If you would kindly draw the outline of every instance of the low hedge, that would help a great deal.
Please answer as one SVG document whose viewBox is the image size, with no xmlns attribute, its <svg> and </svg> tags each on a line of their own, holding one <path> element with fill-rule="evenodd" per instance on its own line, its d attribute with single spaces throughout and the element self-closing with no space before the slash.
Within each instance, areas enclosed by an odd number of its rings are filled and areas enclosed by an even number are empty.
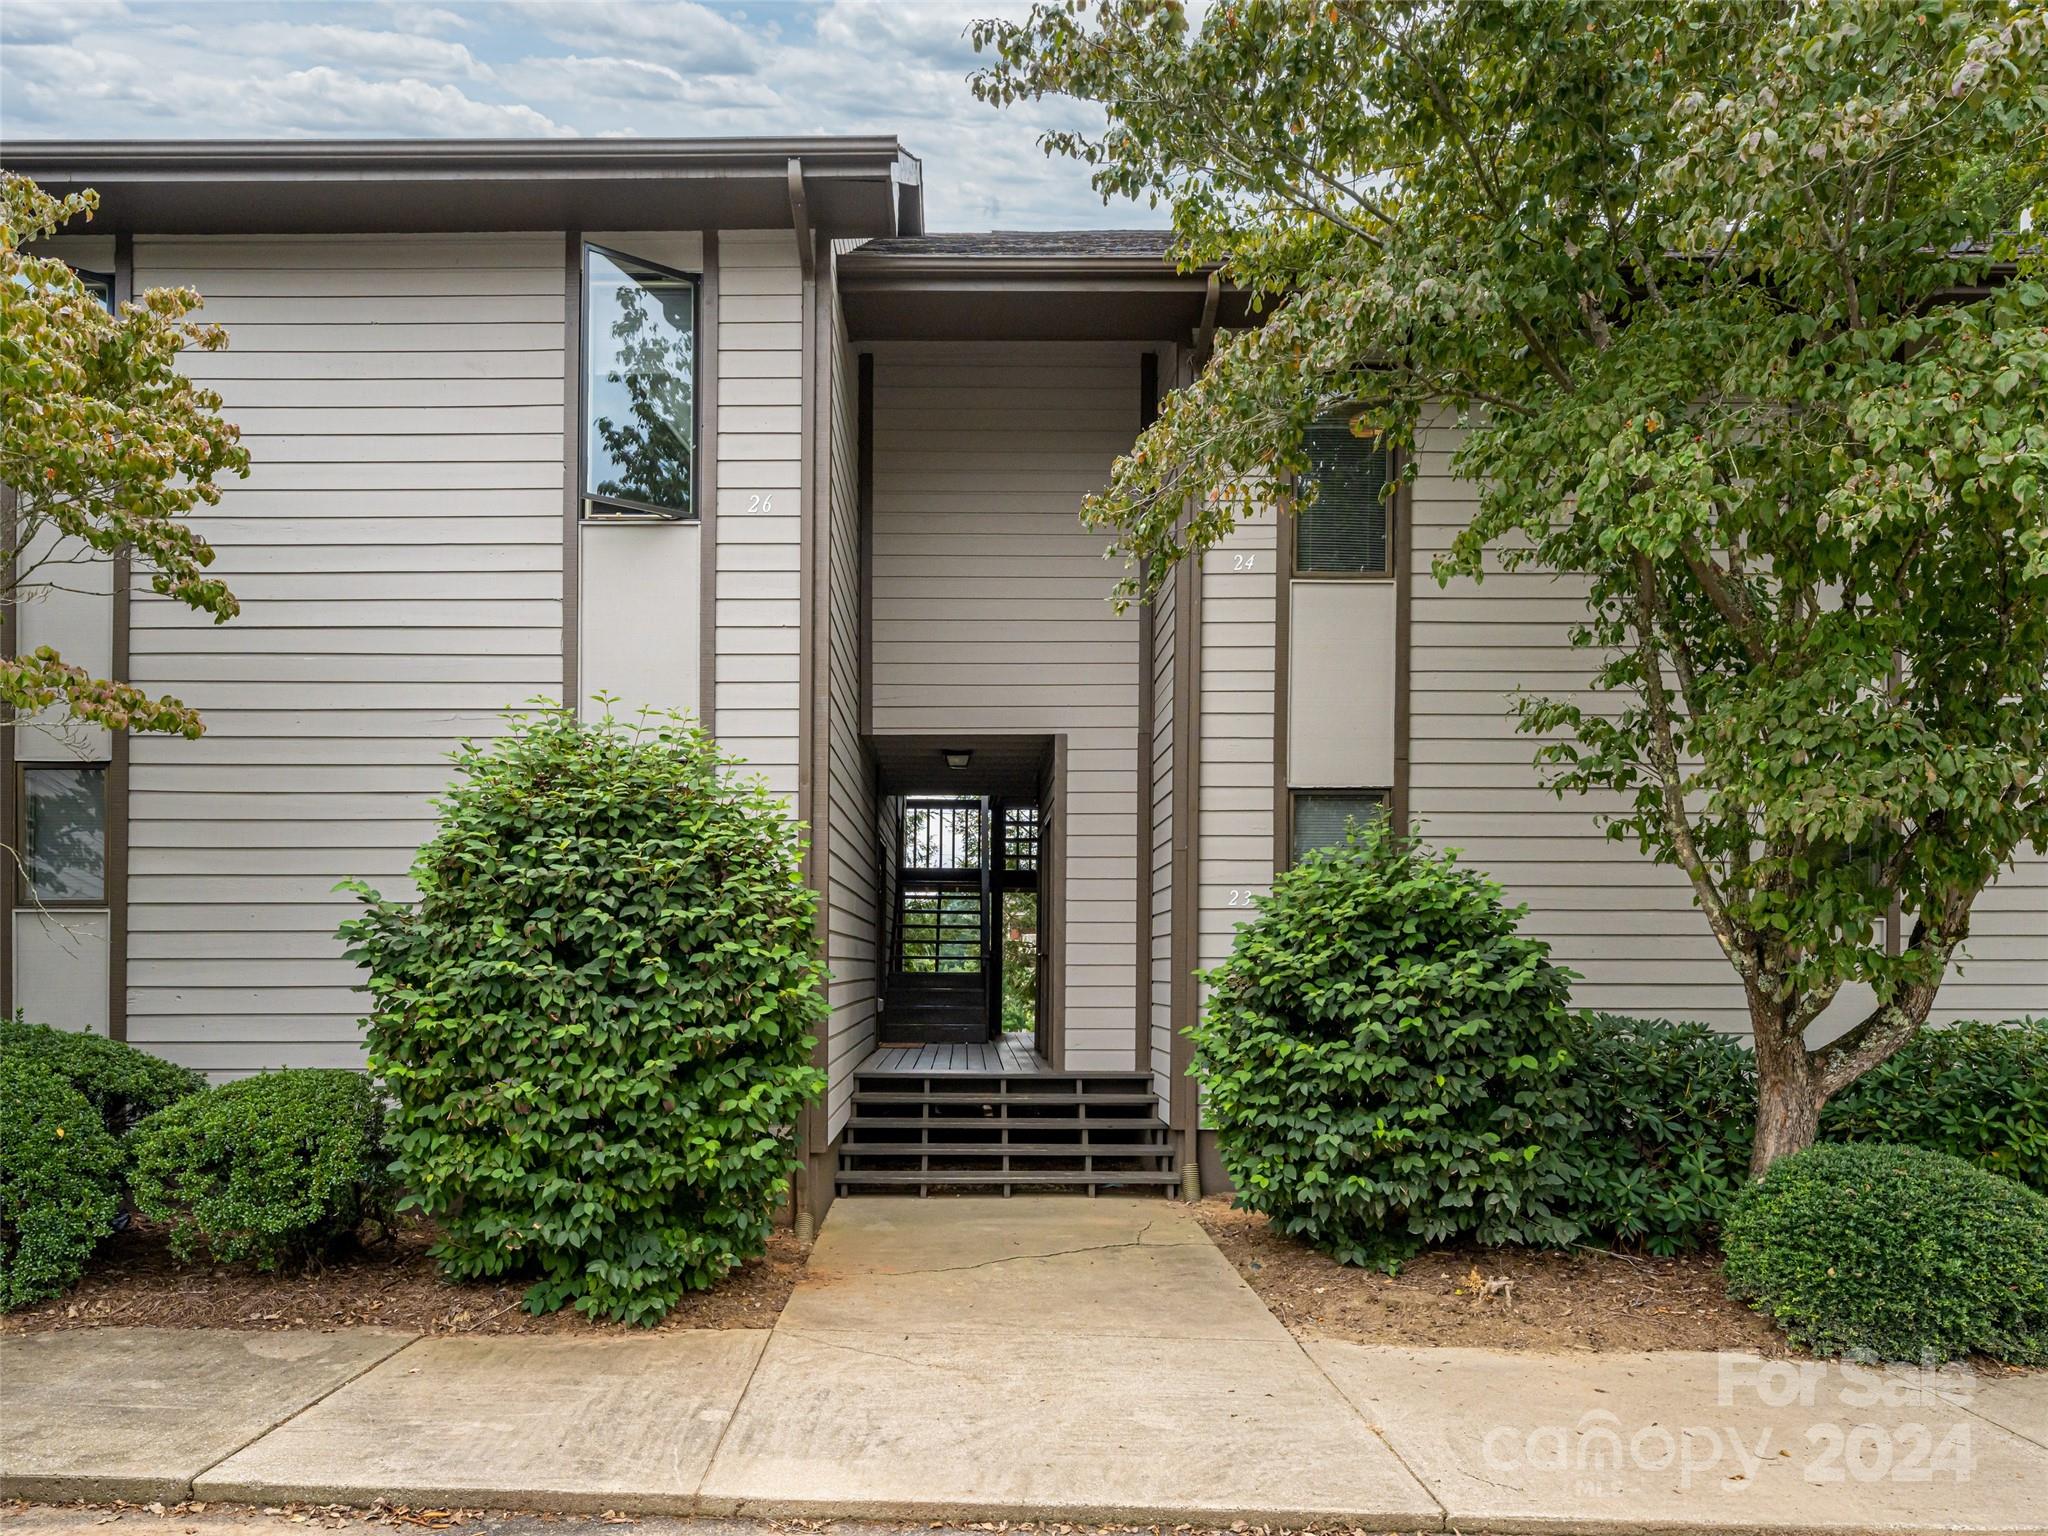
<svg viewBox="0 0 2048 1536">
<path fill-rule="evenodd" d="M 1824 1356 L 1848 1352 L 1883 1360 L 1931 1363 L 1977 1352 L 2016 1364 L 2048 1363 L 2048 1197 L 1951 1156 L 1907 1147 L 1858 1143 L 1815 1146 L 1775 1162 L 1760 1182 L 1743 1187 L 1730 1207 L 1722 1234 L 1729 1292 L 1774 1317 L 1792 1340 Z"/>
<path fill-rule="evenodd" d="M 77 1281 L 95 1247 L 112 1229 L 121 1205 L 122 1150 L 85 1096 L 40 1063 L 10 1052 L 0 1059 L 0 1312 L 60 1295 Z"/>
<path fill-rule="evenodd" d="M 1857 1080 L 1824 1107 L 1821 1120 L 1822 1139 L 1888 1142 L 1948 1153 L 2048 1195 L 2048 1018 L 2029 1018 L 2004 1023 L 1975 1022 L 1922 1030 L 1898 1053 Z"/>
<path fill-rule="evenodd" d="M 1344 1262 L 1393 1267 L 1424 1244 L 1462 1237 L 1485 1243 L 1561 1244 L 1577 1236 L 1569 1149 L 1583 1128 L 1569 1053 L 1568 973 L 1551 964 L 1544 945 L 1515 931 L 1522 909 L 1505 906 L 1498 885 L 1446 854 L 1427 853 L 1376 823 L 1282 872 L 1238 935 L 1230 958 L 1209 976 L 1211 1000 L 1194 1036 L 1193 1070 L 1239 1202 Z"/>
<path fill-rule="evenodd" d="M 1753 1140 L 1756 1095 L 1753 1056 L 1743 1041 L 1699 1024 L 1593 1013 L 1577 1016 L 1574 1032 L 1576 1071 L 1585 1088 L 1586 1132 L 1570 1148 L 1583 1222 L 1600 1238 L 1666 1255 L 1704 1246 L 1746 1176 Z"/>
<path fill-rule="evenodd" d="M 97 1035 L 27 1022 L 20 1014 L 0 1021 L 0 1058 L 33 1061 L 70 1084 L 92 1104 L 109 1131 L 119 1136 L 142 1118 L 206 1088 L 203 1076 L 129 1045 Z"/>
<path fill-rule="evenodd" d="M 375 1085 L 359 1073 L 336 1069 L 287 1069 L 234 1081 L 172 1105 L 141 1122 L 131 1133 L 133 1194 L 137 1208 L 154 1221 L 169 1225 L 172 1251 L 185 1260 L 203 1253 L 223 1262 L 249 1261 L 264 1271 L 317 1257 L 356 1234 L 363 1223 L 389 1220 L 391 1188 L 382 1136 L 384 1111 Z"/>
<path fill-rule="evenodd" d="M 1671 1254 L 1704 1246 L 1747 1178 L 1757 1101 L 1753 1055 L 1742 1039 L 1695 1024 L 1586 1012 L 1575 1019 L 1573 1045 L 1588 1118 L 1587 1133 L 1571 1148 L 1583 1220 L 1590 1232 L 1606 1240 Z M 1822 1142 L 1888 1142 L 1943 1152 L 2048 1193 L 2048 1019 L 2020 1019 L 2009 1023 L 1973 1022 L 1924 1029 L 1900 1051 L 1824 1106 L 1819 1127 Z"/>
</svg>

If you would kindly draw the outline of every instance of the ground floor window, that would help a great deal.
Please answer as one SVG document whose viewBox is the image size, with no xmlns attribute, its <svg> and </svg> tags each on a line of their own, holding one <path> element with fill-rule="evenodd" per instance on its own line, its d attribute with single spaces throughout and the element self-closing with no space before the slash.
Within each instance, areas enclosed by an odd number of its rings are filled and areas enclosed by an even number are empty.
<svg viewBox="0 0 2048 1536">
<path fill-rule="evenodd" d="M 1388 792 L 1380 789 L 1335 790 L 1293 791 L 1290 795 L 1291 825 L 1290 848 L 1292 861 L 1299 861 L 1308 851 L 1342 843 L 1351 824 L 1363 824 L 1387 813 Z"/>
<path fill-rule="evenodd" d="M 23 765 L 19 771 L 18 816 L 15 844 L 20 850 L 17 878 L 17 898 L 25 904 L 49 906 L 96 906 L 105 904 L 106 770 L 104 765 Z"/>
</svg>

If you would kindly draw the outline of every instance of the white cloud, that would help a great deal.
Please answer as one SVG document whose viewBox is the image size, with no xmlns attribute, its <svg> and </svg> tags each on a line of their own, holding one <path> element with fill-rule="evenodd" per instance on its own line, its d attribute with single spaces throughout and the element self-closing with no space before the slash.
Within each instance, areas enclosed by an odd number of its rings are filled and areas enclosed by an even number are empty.
<svg viewBox="0 0 2048 1536">
<path fill-rule="evenodd" d="M 595 102 L 651 103 L 665 107 L 683 104 L 702 109 L 771 112 L 786 110 L 789 102 L 758 77 L 710 74 L 690 75 L 648 60 L 614 56 L 588 57 L 573 55 L 527 58 L 498 71 L 501 81 L 530 101 L 542 101 L 587 109 Z M 628 124 L 615 131 L 629 133 L 635 130 Z"/>
<path fill-rule="evenodd" d="M 0 34 L 9 44 L 63 41 L 102 29 L 126 24 L 132 19 L 123 0 L 8 0 L 0 27 Z"/>
<path fill-rule="evenodd" d="M 245 46 L 252 52 L 286 57 L 309 58 L 330 64 L 345 64 L 409 75 L 458 75 L 481 79 L 490 73 L 462 43 L 396 31 L 379 31 L 337 24 L 285 25 L 246 28 L 240 37 L 225 40 Z"/>
<path fill-rule="evenodd" d="M 563 136 L 574 133 L 529 106 L 475 101 L 453 84 L 436 84 L 412 78 L 373 82 L 320 65 L 252 86 L 248 106 L 255 117 L 276 131 L 303 134 L 451 137 Z"/>
<path fill-rule="evenodd" d="M 637 53 L 680 68 L 721 73 L 746 73 L 760 66 L 764 58 L 764 38 L 704 6 L 684 0 L 650 4 L 637 0 L 501 0 L 498 10 L 523 20 L 550 39 L 582 47 L 602 44 L 608 51 Z"/>
<path fill-rule="evenodd" d="M 290 6 L 225 0 L 0 0 L 0 135 L 56 137 L 413 136 L 704 136 L 892 133 L 924 161 L 928 224 L 937 229 L 1163 224 L 1164 216 L 1146 208 L 1102 208 L 1081 165 L 1045 159 L 1036 142 L 1046 128 L 1091 125 L 1097 114 L 1068 101 L 1025 102 L 999 111 L 973 99 L 965 78 L 979 63 L 965 32 L 978 14 L 1021 14 L 1029 0 L 816 0 L 807 6 L 760 0 L 435 0 L 300 0 Z"/>
</svg>

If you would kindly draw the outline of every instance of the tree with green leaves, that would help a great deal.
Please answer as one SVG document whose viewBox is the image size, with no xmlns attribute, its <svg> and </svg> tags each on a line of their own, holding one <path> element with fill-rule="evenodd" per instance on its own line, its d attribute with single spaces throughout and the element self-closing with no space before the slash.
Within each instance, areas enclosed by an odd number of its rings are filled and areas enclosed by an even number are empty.
<svg viewBox="0 0 2048 1536">
<path fill-rule="evenodd" d="M 1304 430 L 1335 412 L 1401 446 L 1440 410 L 1465 427 L 1452 468 L 1478 485 L 1478 508 L 1437 578 L 1528 568 L 1570 576 L 1585 590 L 1589 690 L 1515 705 L 1553 788 L 1615 795 L 1607 832 L 1680 869 L 1746 993 L 1760 1081 L 1754 1171 L 1812 1140 L 1821 1106 L 1921 1028 L 1983 888 L 2025 847 L 2048 849 L 2048 302 L 2040 261 L 2048 103 L 2042 8 L 2012 0 L 1731 0 L 1623 7 L 1596 0 L 1220 0 L 1194 25 L 1176 0 L 1073 0 L 973 29 L 993 60 L 974 85 L 992 103 L 1059 94 L 1102 106 L 1106 128 L 1048 134 L 1046 148 L 1088 162 L 1101 192 L 1170 202 L 1184 264 L 1213 263 L 1251 294 L 1264 322 L 1225 338 L 1195 383 L 1174 395 L 1086 512 L 1137 570 L 1120 596 L 1142 596 L 1306 466 Z M 1876 1005 L 1835 1039 L 1809 1045 L 1808 1029 L 1852 983 L 1869 987 Z M 1911 925 L 1902 944 L 1884 938 L 1894 902 Z"/>
<path fill-rule="evenodd" d="M 248 458 L 235 427 L 220 417 L 221 398 L 178 371 L 178 358 L 186 349 L 217 350 L 227 345 L 225 331 L 186 318 L 203 302 L 190 288 L 152 289 L 115 309 L 62 260 L 31 253 L 30 245 L 95 212 L 97 196 L 89 191 L 54 198 L 25 177 L 4 173 L 0 181 L 0 482 L 11 490 L 11 516 L 0 520 L 0 600 L 15 606 L 64 589 L 84 564 L 126 553 L 134 568 L 148 572 L 154 590 L 224 623 L 239 610 L 225 583 L 207 573 L 215 555 L 185 517 L 195 506 L 217 504 L 221 477 L 247 475 Z M 43 645 L 28 653 L 0 656 L 0 715 L 53 717 L 123 730 L 199 736 L 204 726 L 191 707 L 120 680 L 103 679 Z"/>
</svg>

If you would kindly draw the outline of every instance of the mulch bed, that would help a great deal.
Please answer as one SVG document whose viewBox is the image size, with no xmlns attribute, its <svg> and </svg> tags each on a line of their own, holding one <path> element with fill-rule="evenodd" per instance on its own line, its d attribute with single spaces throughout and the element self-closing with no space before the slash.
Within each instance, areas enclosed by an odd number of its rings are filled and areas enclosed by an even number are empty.
<svg viewBox="0 0 2048 1536">
<path fill-rule="evenodd" d="M 453 1283 L 443 1279 L 428 1252 L 433 1228 L 423 1223 L 404 1223 L 392 1241 L 367 1245 L 310 1270 L 265 1275 L 239 1266 L 185 1265 L 173 1260 L 162 1232 L 137 1218 L 128 1229 L 110 1237 L 78 1286 L 63 1297 L 0 1317 L 0 1333 L 122 1326 L 267 1330 L 377 1325 L 431 1334 L 601 1334 L 645 1331 L 628 1325 L 593 1321 L 570 1309 L 536 1318 L 521 1307 L 525 1281 Z M 656 1328 L 769 1328 L 779 1316 L 807 1259 L 808 1249 L 784 1226 L 772 1233 L 765 1258 L 744 1265 L 711 1291 L 687 1295 Z"/>
<path fill-rule="evenodd" d="M 1272 1312 L 1296 1335 L 1414 1348 L 1462 1347 L 1538 1351 L 1748 1350 L 1771 1356 L 1797 1353 L 1769 1321 L 1726 1296 L 1717 1256 L 1643 1257 L 1592 1250 L 1564 1252 L 1455 1246 L 1430 1250 L 1404 1265 L 1398 1277 L 1344 1265 L 1271 1228 L 1264 1216 L 1234 1208 L 1226 1198 L 1208 1198 L 1194 1207 L 1197 1219 Z"/>
</svg>

